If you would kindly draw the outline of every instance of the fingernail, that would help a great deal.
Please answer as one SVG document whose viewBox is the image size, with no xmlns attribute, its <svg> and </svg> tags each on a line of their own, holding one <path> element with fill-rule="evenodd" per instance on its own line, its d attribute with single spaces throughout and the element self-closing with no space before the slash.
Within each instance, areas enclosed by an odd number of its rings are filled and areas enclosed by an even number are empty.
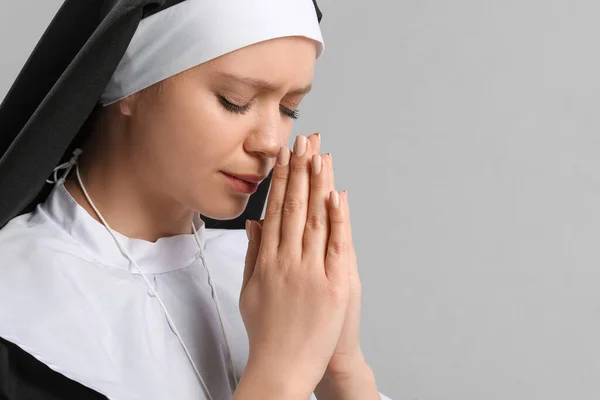
<svg viewBox="0 0 600 400">
<path fill-rule="evenodd" d="M 337 191 L 331 191 L 330 196 L 330 201 L 333 208 L 339 208 L 340 203 L 339 199 L 339 195 Z"/>
<path fill-rule="evenodd" d="M 317 175 L 321 172 L 322 160 L 320 155 L 319 154 L 315 154 L 312 159 L 312 173 L 313 175 Z"/>
<path fill-rule="evenodd" d="M 286 166 L 289 162 L 290 157 L 290 153 L 289 148 L 285 147 L 281 147 L 277 159 L 277 163 L 281 166 Z"/>
<path fill-rule="evenodd" d="M 326 154 L 329 156 L 331 162 L 332 160 L 332 156 L 330 152 Z"/>
<path fill-rule="evenodd" d="M 321 137 L 320 133 L 317 133 L 317 136 L 319 148 L 320 148 L 321 144 Z"/>
<path fill-rule="evenodd" d="M 303 156 L 306 151 L 307 147 L 307 138 L 301 135 L 297 135 L 295 143 L 294 148 L 294 154 L 299 157 Z"/>
<path fill-rule="evenodd" d="M 246 220 L 245 227 L 247 235 L 248 240 L 250 241 L 252 236 L 251 229 L 251 224 L 250 220 Z"/>
</svg>

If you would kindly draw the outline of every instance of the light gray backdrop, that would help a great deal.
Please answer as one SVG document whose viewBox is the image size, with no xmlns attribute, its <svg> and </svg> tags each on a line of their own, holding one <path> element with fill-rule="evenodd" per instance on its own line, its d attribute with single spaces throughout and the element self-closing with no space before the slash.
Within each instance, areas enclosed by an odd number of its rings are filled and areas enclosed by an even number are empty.
<svg viewBox="0 0 600 400">
<path fill-rule="evenodd" d="M 396 400 L 541 400 L 600 399 L 600 112 L 600 3 L 596 0 L 319 0 L 325 15 L 322 26 L 327 48 L 318 63 L 314 89 L 301 108 L 301 116 L 294 133 L 322 132 L 323 152 L 332 151 L 338 188 L 349 190 L 354 234 L 364 289 L 362 345 L 377 378 L 380 390 Z M 61 0 L 0 0 L 0 99 L 4 96 Z"/>
</svg>

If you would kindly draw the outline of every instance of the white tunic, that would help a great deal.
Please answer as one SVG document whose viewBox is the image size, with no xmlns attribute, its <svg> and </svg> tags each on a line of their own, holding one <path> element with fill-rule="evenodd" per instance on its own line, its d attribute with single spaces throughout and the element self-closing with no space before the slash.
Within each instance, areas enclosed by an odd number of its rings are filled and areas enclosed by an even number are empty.
<svg viewBox="0 0 600 400">
<path fill-rule="evenodd" d="M 0 232 L 0 337 L 14 343 L 54 370 L 113 399 L 175 400 L 206 399 L 203 389 L 180 343 L 157 300 L 135 268 L 122 253 L 105 227 L 78 205 L 62 184 L 57 184 L 45 203 L 32 212 L 13 219 Z M 229 358 L 208 279 L 195 238 L 189 234 L 160 239 L 153 243 L 138 239 L 131 239 L 115 232 L 120 242 L 129 252 L 164 303 L 215 400 L 232 399 L 233 384 L 229 378 Z M 241 376 L 247 362 L 248 340 L 238 307 L 247 243 L 245 230 L 207 229 L 201 222 L 198 232 L 217 292 L 237 379 Z"/>
</svg>

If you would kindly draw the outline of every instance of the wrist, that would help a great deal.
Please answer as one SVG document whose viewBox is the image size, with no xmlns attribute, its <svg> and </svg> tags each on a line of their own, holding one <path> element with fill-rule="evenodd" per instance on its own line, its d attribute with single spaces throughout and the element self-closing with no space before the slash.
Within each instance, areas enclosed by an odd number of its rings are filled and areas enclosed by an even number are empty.
<svg viewBox="0 0 600 400">
<path fill-rule="evenodd" d="M 249 360 L 234 394 L 234 400 L 279 400 L 283 398 L 293 400 L 305 400 L 311 396 L 314 386 L 308 379 L 303 379 L 301 374 L 289 368 L 279 365 L 273 363 L 261 362 Z"/>
<path fill-rule="evenodd" d="M 326 374 L 316 387 L 314 393 L 319 400 L 352 400 L 356 399 L 365 400 L 380 400 L 381 398 L 378 391 L 374 374 L 371 368 L 366 362 L 360 363 L 357 362 L 352 368 L 346 369 L 343 373 L 331 374 L 333 373 Z"/>
</svg>

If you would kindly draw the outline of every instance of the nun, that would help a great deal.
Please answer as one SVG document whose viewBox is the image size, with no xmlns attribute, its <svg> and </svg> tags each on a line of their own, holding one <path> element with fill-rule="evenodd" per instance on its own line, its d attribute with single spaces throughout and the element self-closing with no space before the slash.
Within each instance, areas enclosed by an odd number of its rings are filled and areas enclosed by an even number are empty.
<svg viewBox="0 0 600 400">
<path fill-rule="evenodd" d="M 388 399 L 377 390 L 374 374 L 363 356 L 359 342 L 360 284 L 352 240 L 347 192 L 335 189 L 331 154 L 320 154 L 320 134 L 296 137 L 293 149 L 286 148 L 300 103 L 311 87 L 315 61 L 324 50 L 319 24 L 322 14 L 313 0 L 66 0 L 45 32 L 0 106 L 0 399 L 72 399 L 182 399 Z"/>
</svg>

